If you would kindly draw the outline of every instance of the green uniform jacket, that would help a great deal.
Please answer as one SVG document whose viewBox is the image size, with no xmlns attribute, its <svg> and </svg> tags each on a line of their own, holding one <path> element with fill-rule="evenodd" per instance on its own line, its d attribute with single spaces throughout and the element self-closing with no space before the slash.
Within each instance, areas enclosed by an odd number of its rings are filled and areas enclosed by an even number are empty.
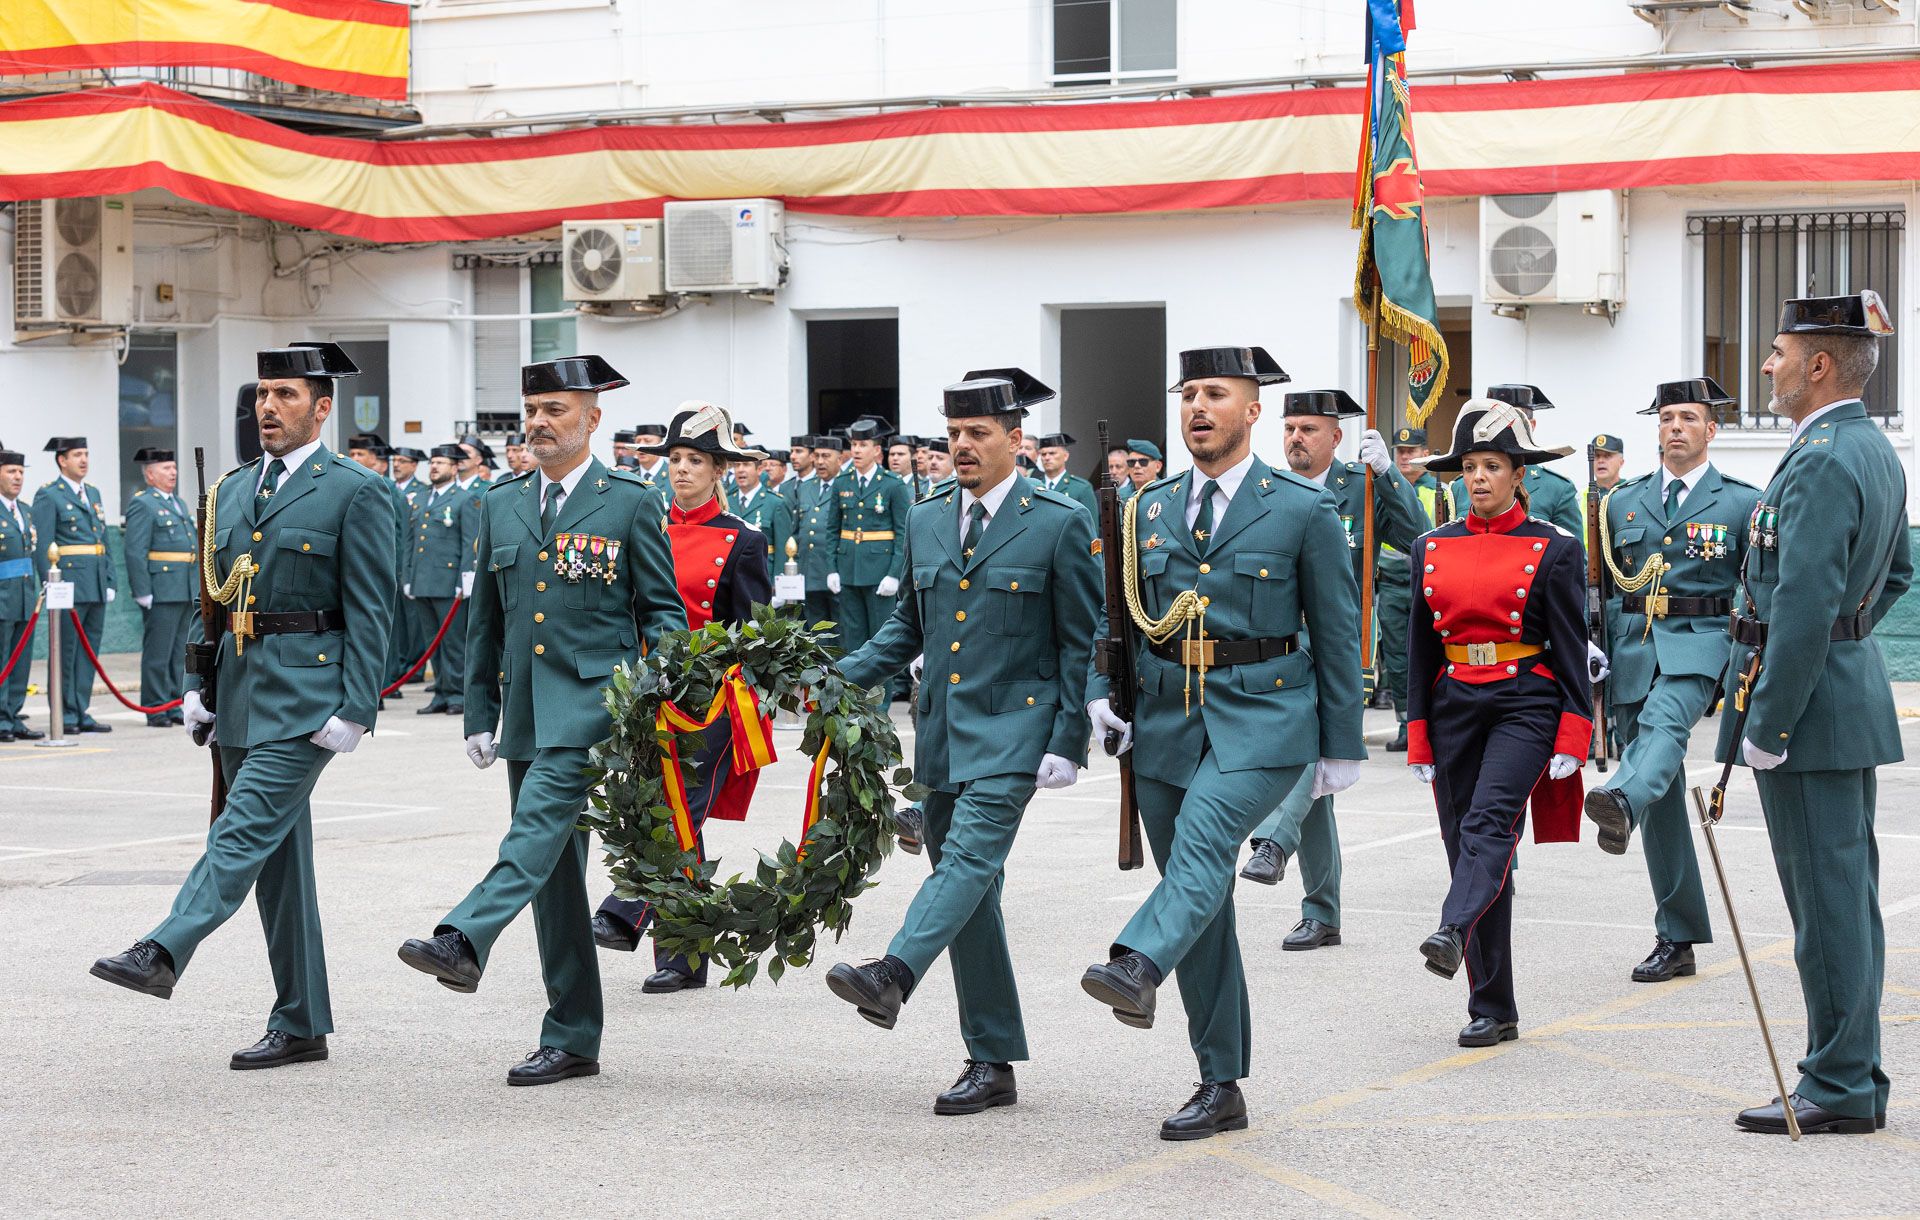
<svg viewBox="0 0 1920 1220">
<path fill-rule="evenodd" d="M 411 584 L 410 595 L 417 599 L 440 599 L 456 597 L 460 590 L 460 573 L 477 569 L 477 543 L 480 527 L 482 498 L 489 485 L 477 483 L 465 490 L 450 482 L 448 490 L 435 501 L 430 494 L 421 496 L 413 517 L 413 542 L 405 583 Z"/>
<path fill-rule="evenodd" d="M 1134 769 L 1142 776 L 1180 787 L 1189 783 L 1205 750 L 1211 750 L 1223 772 L 1311 764 L 1322 758 L 1364 759 L 1358 596 L 1352 565 L 1332 560 L 1346 551 L 1346 537 L 1332 493 L 1293 474 L 1274 470 L 1256 458 L 1216 529 L 1204 559 L 1184 522 L 1190 472 L 1141 488 L 1135 526 L 1141 608 L 1155 619 L 1166 614 L 1177 593 L 1192 589 L 1209 599 L 1204 627 L 1209 638 L 1231 640 L 1279 638 L 1299 634 L 1304 620 L 1313 644 L 1289 654 L 1207 673 L 1204 703 L 1196 671 L 1188 704 L 1185 667 L 1149 652 L 1140 636 L 1134 662 L 1141 692 L 1134 722 Z M 1090 673 L 1086 701 L 1110 696 L 1108 676 Z M 1108 632 L 1103 606 L 1097 638 Z"/>
<path fill-rule="evenodd" d="M 884 683 L 920 654 L 926 657 L 915 746 L 915 776 L 933 787 L 953 787 L 991 775 L 1034 774 L 1046 752 L 1085 765 L 1090 731 L 1083 693 L 1100 593 L 1100 568 L 1092 552 L 1092 525 L 1074 502 L 1018 476 L 968 559 L 963 553 L 958 491 L 921 501 L 911 512 L 906 550 L 913 581 L 875 637 L 841 664 L 849 681 L 866 687 Z"/>
<path fill-rule="evenodd" d="M 1404 553 L 1406 548 L 1394 544 L 1392 540 L 1382 542 L 1383 551 L 1375 570 L 1376 588 L 1411 591 L 1411 570 Z M 1436 476 L 1424 474 L 1411 485 L 1421 514 L 1417 524 L 1418 533 L 1425 533 L 1434 527 L 1434 508 L 1441 488 Z"/>
<path fill-rule="evenodd" d="M 1373 478 L 1374 534 L 1377 545 L 1393 547 L 1403 552 L 1411 551 L 1415 538 L 1433 527 L 1412 487 L 1396 468 L 1387 475 Z M 1366 467 L 1360 462 L 1336 462 L 1328 472 L 1324 488 L 1333 495 L 1350 553 L 1356 585 L 1363 572 L 1364 549 L 1362 545 L 1366 496 Z M 1376 552 L 1375 572 L 1383 566 Z M 1407 570 L 1404 559 L 1394 566 Z"/>
<path fill-rule="evenodd" d="M 765 536 L 769 574 L 780 572 L 786 560 L 785 545 L 793 535 L 791 506 L 778 492 L 762 486 L 755 489 L 750 498 L 744 493 L 731 498 L 729 511 Z"/>
<path fill-rule="evenodd" d="M 127 504 L 125 519 L 124 554 L 131 594 L 135 597 L 152 596 L 156 604 L 193 602 L 198 596 L 198 571 L 192 559 L 150 559 L 152 553 L 186 554 L 195 551 L 194 521 L 185 504 L 176 496 L 149 487 L 137 492 Z"/>
<path fill-rule="evenodd" d="M 886 577 L 902 578 L 906 570 L 906 530 L 908 511 L 913 501 L 911 489 L 896 476 L 878 467 L 871 481 L 864 488 L 851 464 L 834 481 L 824 500 L 821 525 L 828 535 L 823 542 L 833 550 L 828 570 L 839 572 L 843 588 L 872 588 Z M 841 535 L 876 533 L 891 536 L 864 540 Z"/>
<path fill-rule="evenodd" d="M 1770 624 L 1761 673 L 1750 699 L 1744 736 L 1762 751 L 1789 755 L 1779 770 L 1791 772 L 1863 769 L 1903 759 L 1895 704 L 1878 640 L 1831 641 L 1834 620 L 1865 611 L 1877 625 L 1912 582 L 1904 467 L 1878 423 L 1870 420 L 1858 399 L 1833 408 L 1794 442 L 1762 494 L 1758 511 L 1772 516 L 1777 542 L 1752 546 L 1743 587 L 1747 613 Z M 1723 712 L 1719 759 L 1741 761 L 1731 712 Z M 1735 643 L 1727 680 L 1727 708 L 1750 649 Z"/>
<path fill-rule="evenodd" d="M 1581 544 L 1583 553 L 1585 543 L 1583 501 L 1580 490 L 1563 476 L 1541 465 L 1526 467 L 1524 483 L 1528 498 L 1528 516 L 1552 523 L 1566 531 Z M 1453 519 L 1459 519 L 1463 512 L 1461 505 L 1466 493 L 1461 481 L 1457 478 L 1447 485 Z"/>
<path fill-rule="evenodd" d="M 63 549 L 71 545 L 107 545 L 108 529 L 101 510 L 101 492 L 91 484 L 83 484 L 87 498 L 78 497 L 63 477 L 45 484 L 33 501 L 31 513 L 36 534 L 36 571 L 44 581 L 49 570 L 45 548 L 56 543 Z M 105 602 L 107 590 L 116 588 L 116 582 L 104 548 L 98 555 L 63 555 L 59 563 L 63 579 L 75 585 L 75 603 Z"/>
<path fill-rule="evenodd" d="M 331 610 L 345 617 L 343 631 L 277 634 L 251 639 L 237 652 L 231 630 L 220 641 L 217 736 L 222 747 L 243 748 L 310 735 L 335 715 L 370 729 L 374 727 L 388 648 L 395 581 L 393 504 L 378 475 L 322 446 L 287 475 L 263 509 L 255 509 L 260 458 L 229 472 L 217 486 L 213 535 L 216 573 L 224 582 L 240 553 L 250 553 L 260 570 L 252 582 L 252 605 L 229 607 L 263 613 Z M 202 618 L 190 619 L 189 641 L 205 642 Z M 185 689 L 200 689 L 201 677 L 189 673 Z"/>
<path fill-rule="evenodd" d="M 826 500 L 830 483 L 819 478 L 809 478 L 799 484 L 794 496 L 795 512 L 795 535 L 799 547 L 798 561 L 810 592 L 824 592 L 827 588 L 826 577 L 833 569 L 834 548 L 828 545 L 828 538 L 838 536 L 828 534 Z"/>
<path fill-rule="evenodd" d="M 656 494 L 638 480 L 590 458 L 589 467 L 562 506 L 553 533 L 582 534 L 620 545 L 611 580 L 590 573 L 571 581 L 555 569 L 562 553 L 540 530 L 539 479 L 535 471 L 500 482 L 483 495 L 479 541 L 486 559 L 469 608 L 465 734 L 499 731 L 501 757 L 530 761 L 538 750 L 560 747 L 589 748 L 611 735 L 603 693 L 616 666 L 637 661 L 666 632 L 688 627 Z M 585 555 L 588 562 L 606 562 L 602 556 Z"/>
<path fill-rule="evenodd" d="M 1686 494 L 1673 521 L 1664 516 L 1664 469 L 1620 483 L 1604 501 L 1614 566 L 1629 576 L 1637 575 L 1650 556 L 1659 552 L 1671 566 L 1658 583 L 1639 590 L 1640 595 L 1664 593 L 1675 597 L 1734 598 L 1737 574 L 1748 550 L 1747 527 L 1760 490 L 1708 466 L 1695 488 Z M 1645 613 L 1626 614 L 1620 593 L 1609 599 L 1607 648 L 1612 672 L 1607 684 L 1612 698 L 1626 704 L 1644 701 L 1657 674 L 1718 677 L 1726 664 L 1728 640 L 1724 616 L 1668 616 L 1651 620 Z"/>
<path fill-rule="evenodd" d="M 1070 472 L 1064 472 L 1057 484 L 1048 489 L 1043 479 L 1036 484 L 1044 490 L 1051 490 L 1067 497 L 1087 510 L 1090 521 L 1098 522 L 1098 503 L 1094 487 L 1089 481 Z"/>
<path fill-rule="evenodd" d="M 43 549 L 35 545 L 37 536 L 27 502 L 19 505 L 25 532 L 4 503 L 0 500 L 0 565 L 26 564 L 17 576 L 0 576 L 0 622 L 23 622 L 32 615 L 39 587 L 38 565 L 33 558 L 35 553 Z M 0 655 L 0 665 L 4 665 L 6 657 Z"/>
</svg>

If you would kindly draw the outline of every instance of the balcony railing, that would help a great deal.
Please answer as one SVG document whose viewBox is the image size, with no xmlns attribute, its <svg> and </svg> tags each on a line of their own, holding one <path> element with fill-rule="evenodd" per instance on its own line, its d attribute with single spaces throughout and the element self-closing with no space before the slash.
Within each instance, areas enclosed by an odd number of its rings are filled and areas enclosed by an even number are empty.
<svg viewBox="0 0 1920 1220">
<path fill-rule="evenodd" d="M 408 105 L 290 84 L 238 69 L 210 67 L 84 69 L 66 72 L 0 77 L 0 99 L 147 83 L 153 83 L 229 105 L 233 108 L 297 126 L 380 129 L 418 121 L 418 113 Z"/>
</svg>

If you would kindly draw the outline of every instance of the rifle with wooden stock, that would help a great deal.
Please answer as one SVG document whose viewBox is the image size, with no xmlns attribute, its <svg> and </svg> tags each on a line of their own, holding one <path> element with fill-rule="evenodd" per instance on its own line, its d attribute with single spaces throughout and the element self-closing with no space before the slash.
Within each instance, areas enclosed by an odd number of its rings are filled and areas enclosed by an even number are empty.
<svg viewBox="0 0 1920 1220">
<path fill-rule="evenodd" d="M 1103 563 L 1108 635 L 1095 641 L 1096 668 L 1110 680 L 1109 706 L 1116 716 L 1132 724 L 1137 708 L 1137 678 L 1134 668 L 1135 626 L 1127 608 L 1123 585 L 1124 523 L 1118 490 L 1103 462 L 1097 493 L 1099 512 L 1099 544 Z M 1145 863 L 1141 814 L 1136 799 L 1131 753 L 1119 753 L 1119 734 L 1108 731 L 1102 743 L 1108 755 L 1117 755 L 1120 771 L 1120 812 L 1118 865 L 1121 870 L 1139 869 Z M 1109 449 L 1108 421 L 1097 421 L 1100 452 L 1105 455 Z"/>
<path fill-rule="evenodd" d="M 185 671 L 201 678 L 201 701 L 207 712 L 215 712 L 218 701 L 218 661 L 222 640 L 228 628 L 227 608 L 215 599 L 208 581 L 212 561 L 209 531 L 213 516 L 213 503 L 208 493 L 204 448 L 196 446 L 194 452 L 199 504 L 196 528 L 195 566 L 198 574 L 199 608 L 204 642 L 186 644 Z M 201 725 L 194 728 L 192 736 L 196 744 L 208 746 L 212 760 L 210 824 L 223 812 L 227 794 L 227 786 L 217 744 L 213 740 L 215 729 L 213 725 Z"/>
</svg>

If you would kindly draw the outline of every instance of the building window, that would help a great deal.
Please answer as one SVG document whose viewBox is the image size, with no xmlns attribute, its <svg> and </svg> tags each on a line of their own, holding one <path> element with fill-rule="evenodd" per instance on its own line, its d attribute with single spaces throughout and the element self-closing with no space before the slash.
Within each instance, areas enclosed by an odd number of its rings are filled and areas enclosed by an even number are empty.
<svg viewBox="0 0 1920 1220">
<path fill-rule="evenodd" d="M 146 484 L 143 470 L 133 457 L 141 448 L 177 449 L 178 425 L 178 382 L 177 335 L 172 332 L 134 331 L 128 336 L 128 349 L 119 369 L 119 404 L 120 494 L 122 505 Z M 104 465 L 96 463 L 94 480 L 103 482 Z M 106 447 L 96 446 L 96 454 Z"/>
<path fill-rule="evenodd" d="M 575 317 L 570 317 L 532 320 L 530 335 L 530 364 L 578 354 Z M 531 310 L 535 314 L 561 311 L 568 308 L 562 297 L 564 283 L 562 266 L 557 262 L 541 262 L 528 268 Z"/>
<path fill-rule="evenodd" d="M 1052 83 L 1059 86 L 1141 83 L 1176 80 L 1177 0 L 1053 0 L 1052 43 Z"/>
<path fill-rule="evenodd" d="M 1870 288 L 1882 295 L 1893 317 L 1899 317 L 1903 210 L 1874 210 L 1693 216 L 1688 221 L 1689 236 L 1699 239 L 1702 258 L 1703 370 L 1740 400 L 1722 413 L 1722 425 L 1765 430 L 1791 428 L 1791 421 L 1767 410 L 1771 384 L 1761 371 L 1771 349 L 1782 301 L 1798 297 L 1844 295 Z M 1868 413 L 1888 427 L 1901 426 L 1898 347 L 1883 343 L 1880 366 L 1864 395 Z"/>
</svg>

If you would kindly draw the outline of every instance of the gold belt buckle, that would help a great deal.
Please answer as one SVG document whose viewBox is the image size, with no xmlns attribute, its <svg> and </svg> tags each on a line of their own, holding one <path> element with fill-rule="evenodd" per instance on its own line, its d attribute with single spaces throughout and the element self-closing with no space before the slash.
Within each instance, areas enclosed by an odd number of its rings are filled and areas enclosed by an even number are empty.
<svg viewBox="0 0 1920 1220">
<path fill-rule="evenodd" d="M 1498 664 L 1498 644 L 1493 642 L 1471 643 L 1466 645 L 1468 661 L 1469 665 L 1482 666 Z"/>
<path fill-rule="evenodd" d="M 1183 639 L 1183 662 L 1186 667 L 1215 668 L 1214 638 L 1199 639 Z"/>
<path fill-rule="evenodd" d="M 250 611 L 234 612 L 230 615 L 230 626 L 236 640 L 236 655 L 244 644 L 245 639 L 255 638 L 254 625 L 254 612 Z"/>
<path fill-rule="evenodd" d="M 1668 616 L 1670 605 L 1670 595 L 1664 594 L 1648 595 L 1644 599 L 1646 612 L 1650 617 L 1661 618 Z"/>
</svg>

